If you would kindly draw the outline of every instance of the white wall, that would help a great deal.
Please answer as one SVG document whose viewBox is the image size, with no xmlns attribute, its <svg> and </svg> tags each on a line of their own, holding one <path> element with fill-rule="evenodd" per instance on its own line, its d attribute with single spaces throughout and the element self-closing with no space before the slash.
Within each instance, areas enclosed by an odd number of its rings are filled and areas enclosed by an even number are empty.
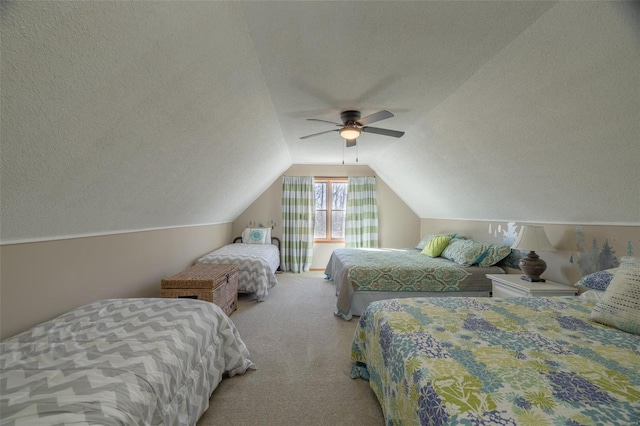
<svg viewBox="0 0 640 426">
<path fill-rule="evenodd" d="M 379 243 L 381 247 L 394 247 L 398 248 L 414 246 L 419 240 L 420 222 L 417 216 L 388 186 L 381 178 L 377 177 L 376 181 L 379 218 Z M 255 224 L 260 222 L 267 223 L 272 220 L 277 224 L 271 235 L 282 237 L 281 219 L 282 215 L 282 175 L 270 187 L 233 222 L 233 234 L 238 236 L 250 221 Z M 291 166 L 283 175 L 292 176 L 313 176 L 336 177 L 361 176 L 375 176 L 374 172 L 367 166 L 351 165 L 304 165 L 300 164 Z M 311 269 L 324 271 L 333 250 L 344 246 L 344 244 L 324 243 L 315 243 Z"/>
<path fill-rule="evenodd" d="M 0 246 L 0 258 L 2 262 L 0 277 L 0 340 L 8 337 L 78 306 L 105 298 L 160 297 L 160 279 L 180 272 L 200 256 L 231 241 L 231 223 L 217 225 L 179 228 L 30 243 L 4 245 Z"/>
<path fill-rule="evenodd" d="M 613 251 L 612 255 L 618 259 L 624 256 L 633 255 L 638 256 L 640 252 L 640 226 L 589 225 L 573 224 L 543 224 L 546 233 L 552 245 L 557 249 L 553 252 L 538 253 L 547 264 L 547 269 L 542 276 L 553 281 L 566 284 L 573 284 L 581 277 L 589 273 L 599 269 L 595 261 L 602 251 L 605 245 Z M 432 233 L 453 232 L 480 241 L 495 243 L 504 243 L 505 235 L 514 230 L 519 231 L 521 225 L 533 224 L 540 225 L 534 222 L 511 222 L 513 229 L 509 228 L 509 222 L 499 221 L 469 221 L 438 219 L 421 219 L 421 237 Z"/>
</svg>

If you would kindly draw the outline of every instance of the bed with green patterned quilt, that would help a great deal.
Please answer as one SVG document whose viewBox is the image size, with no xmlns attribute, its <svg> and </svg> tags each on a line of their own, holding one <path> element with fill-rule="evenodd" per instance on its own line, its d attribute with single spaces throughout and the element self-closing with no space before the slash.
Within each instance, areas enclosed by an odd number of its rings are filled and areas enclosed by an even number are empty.
<svg viewBox="0 0 640 426">
<path fill-rule="evenodd" d="M 352 345 L 352 378 L 366 378 L 382 406 L 386 425 L 640 425 L 640 337 L 590 320 L 589 316 L 596 302 L 572 297 L 524 298 L 415 298 L 378 301 L 369 305 L 360 317 Z"/>
<path fill-rule="evenodd" d="M 347 248 L 334 250 L 325 271 L 327 278 L 333 280 L 336 286 L 337 304 L 336 315 L 348 321 L 354 315 L 358 316 L 371 301 L 404 297 L 417 297 L 468 296 L 487 297 L 491 295 L 492 283 L 486 274 L 501 274 L 506 272 L 501 266 L 481 267 L 477 265 L 469 266 L 462 266 L 450 260 L 440 257 L 430 257 L 413 248 L 404 249 L 392 248 Z"/>
</svg>

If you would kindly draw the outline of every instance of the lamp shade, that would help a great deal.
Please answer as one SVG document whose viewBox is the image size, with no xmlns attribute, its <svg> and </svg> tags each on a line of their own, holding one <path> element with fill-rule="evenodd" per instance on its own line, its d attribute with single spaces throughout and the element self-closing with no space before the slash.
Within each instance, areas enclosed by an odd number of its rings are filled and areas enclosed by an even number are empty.
<svg viewBox="0 0 640 426">
<path fill-rule="evenodd" d="M 536 226 L 526 225 L 522 226 L 514 244 L 510 247 L 518 250 L 539 251 L 554 251 L 556 250 L 551 244 L 547 237 L 543 226 Z"/>
<path fill-rule="evenodd" d="M 355 126 L 351 126 L 350 125 L 343 127 L 339 132 L 342 138 L 349 140 L 357 139 L 360 136 L 361 132 L 359 128 Z"/>
</svg>

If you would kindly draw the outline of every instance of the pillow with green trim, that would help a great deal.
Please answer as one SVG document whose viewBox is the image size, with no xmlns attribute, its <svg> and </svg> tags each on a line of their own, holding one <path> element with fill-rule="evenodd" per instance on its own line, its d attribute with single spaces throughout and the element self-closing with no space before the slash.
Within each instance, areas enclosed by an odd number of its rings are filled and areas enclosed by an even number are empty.
<svg viewBox="0 0 640 426">
<path fill-rule="evenodd" d="M 431 257 L 438 257 L 451 241 L 452 237 L 448 235 L 436 235 L 427 242 L 421 253 Z"/>
<path fill-rule="evenodd" d="M 511 253 L 511 249 L 509 246 L 500 244 L 488 244 L 487 250 L 482 254 L 480 258 L 477 262 L 479 267 L 488 267 L 492 266 L 496 264 L 505 258 Z"/>
<path fill-rule="evenodd" d="M 597 302 L 590 315 L 590 319 L 595 321 L 633 334 L 640 335 L 640 258 L 632 257 L 623 257 L 619 266 L 607 288 L 601 300 Z"/>
<path fill-rule="evenodd" d="M 472 265 L 477 262 L 488 248 L 486 244 L 477 242 L 473 240 L 461 239 L 454 238 L 441 253 L 441 257 L 451 260 L 459 265 L 467 267 Z"/>
<path fill-rule="evenodd" d="M 246 244 L 271 244 L 271 228 L 245 228 L 242 234 L 242 242 Z"/>
</svg>

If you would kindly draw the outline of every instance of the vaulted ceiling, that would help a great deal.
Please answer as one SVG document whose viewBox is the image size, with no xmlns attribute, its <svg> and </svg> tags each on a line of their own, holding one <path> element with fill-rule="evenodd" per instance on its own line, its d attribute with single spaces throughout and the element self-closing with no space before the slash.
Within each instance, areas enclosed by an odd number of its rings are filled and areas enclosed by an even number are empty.
<svg viewBox="0 0 640 426">
<path fill-rule="evenodd" d="M 232 221 L 292 164 L 367 164 L 422 218 L 531 221 L 536 222 L 640 224 L 640 15 L 636 2 L 450 1 L 388 2 L 79 2 L 45 2 L 2 2 L 1 171 L 1 238 L 3 242 Z M 339 122 L 340 111 L 357 108 L 364 116 L 386 108 L 396 116 L 372 125 L 407 132 L 400 140 L 370 133 L 361 135 L 356 148 L 346 148 L 336 131 L 301 141 L 300 136 L 332 129 L 332 125 L 307 118 Z"/>
</svg>

